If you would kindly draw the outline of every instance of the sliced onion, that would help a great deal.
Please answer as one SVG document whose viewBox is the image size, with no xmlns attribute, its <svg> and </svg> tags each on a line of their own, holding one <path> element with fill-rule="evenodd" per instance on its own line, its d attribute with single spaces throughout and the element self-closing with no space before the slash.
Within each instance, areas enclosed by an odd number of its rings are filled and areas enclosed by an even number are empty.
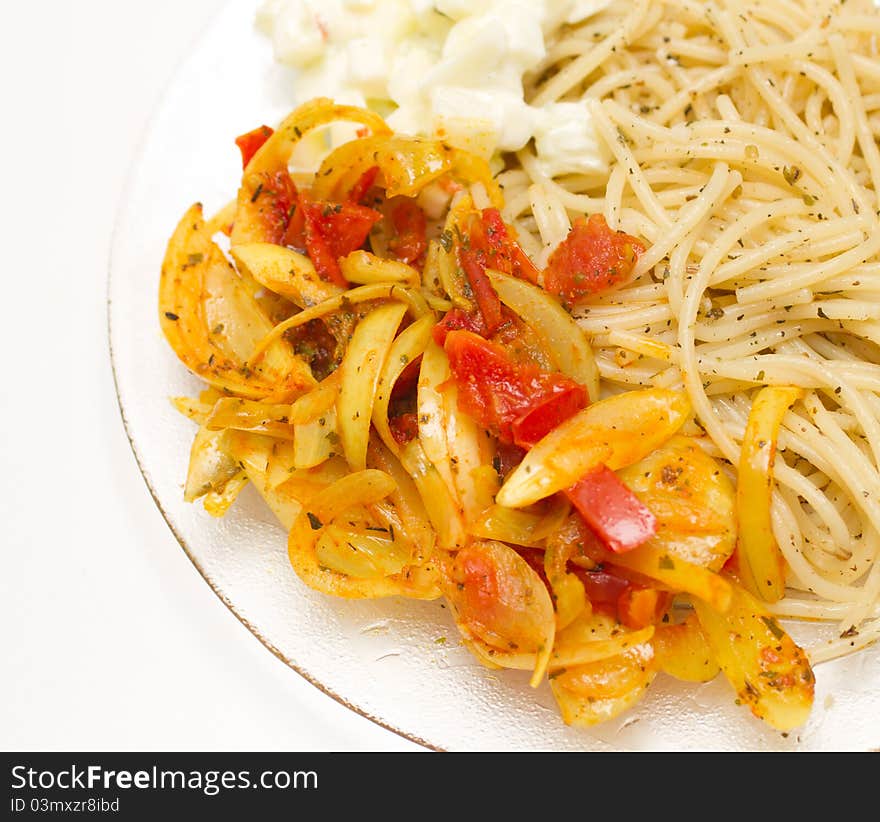
<svg viewBox="0 0 880 822">
<path fill-rule="evenodd" d="M 771 515 L 771 503 L 774 463 L 780 426 L 783 418 L 792 404 L 803 396 L 803 390 L 795 387 L 769 386 L 760 390 L 754 399 L 745 430 L 738 469 L 736 507 L 739 526 L 738 556 L 740 573 L 743 583 L 750 592 L 768 602 L 776 602 L 785 594 L 785 561 L 773 534 Z"/>
<path fill-rule="evenodd" d="M 391 303 L 376 308 L 358 322 L 339 369 L 340 388 L 337 403 L 337 423 L 342 449 L 353 471 L 365 469 L 371 422 L 379 377 L 406 309 L 400 303 Z"/>
</svg>

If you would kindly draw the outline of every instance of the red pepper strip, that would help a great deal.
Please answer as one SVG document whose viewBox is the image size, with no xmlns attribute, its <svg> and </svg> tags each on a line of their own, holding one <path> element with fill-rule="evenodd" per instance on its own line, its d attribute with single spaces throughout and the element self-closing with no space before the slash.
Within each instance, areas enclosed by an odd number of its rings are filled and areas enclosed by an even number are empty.
<svg viewBox="0 0 880 822">
<path fill-rule="evenodd" d="M 587 392 L 581 385 L 573 384 L 539 400 L 524 414 L 512 423 L 512 431 L 515 443 L 524 448 L 531 448 L 557 426 L 575 414 L 587 405 Z"/>
<path fill-rule="evenodd" d="M 560 422 L 567 411 L 574 413 L 587 403 L 586 391 L 571 379 L 561 374 L 544 372 L 535 366 L 515 361 L 505 348 L 466 330 L 454 330 L 447 333 L 444 349 L 449 360 L 452 378 L 458 389 L 458 406 L 463 412 L 494 433 L 503 441 L 520 445 L 514 432 L 514 424 L 522 420 L 522 427 L 532 434 L 548 431 Z"/>
<path fill-rule="evenodd" d="M 584 475 L 576 484 L 565 490 L 566 495 L 590 527 L 612 552 L 621 553 L 634 549 L 656 534 L 657 522 L 655 516 L 619 478 L 612 470 L 603 465 Z"/>
<path fill-rule="evenodd" d="M 421 208 L 412 199 L 407 199 L 392 208 L 391 219 L 395 234 L 389 242 L 389 248 L 399 260 L 407 264 L 412 265 L 420 259 L 427 249 L 426 229 L 427 225 L 425 215 Z"/>
<path fill-rule="evenodd" d="M 374 166 L 365 171 L 349 192 L 348 199 L 351 202 L 360 204 L 374 184 L 379 172 L 379 166 Z"/>
<path fill-rule="evenodd" d="M 236 138 L 235 143 L 239 147 L 242 157 L 242 167 L 246 168 L 253 156 L 272 135 L 275 131 L 267 126 L 263 125 L 247 133 L 243 134 Z"/>
<path fill-rule="evenodd" d="M 499 211 L 494 208 L 487 208 L 482 211 L 482 223 L 488 245 L 496 257 L 487 263 L 491 267 L 503 272 L 529 281 L 536 285 L 538 280 L 539 272 L 537 268 L 519 245 L 511 238 L 510 233 Z"/>
<path fill-rule="evenodd" d="M 460 263 L 470 285 L 475 300 L 485 323 L 488 334 L 492 334 L 502 322 L 501 302 L 485 271 L 485 265 L 481 262 L 479 253 L 471 249 L 459 248 L 458 254 Z"/>
</svg>

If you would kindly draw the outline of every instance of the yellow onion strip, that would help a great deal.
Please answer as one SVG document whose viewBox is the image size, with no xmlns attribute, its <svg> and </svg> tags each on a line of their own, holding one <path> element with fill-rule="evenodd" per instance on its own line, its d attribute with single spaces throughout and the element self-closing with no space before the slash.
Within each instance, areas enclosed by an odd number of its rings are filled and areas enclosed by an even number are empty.
<svg viewBox="0 0 880 822">
<path fill-rule="evenodd" d="M 427 456 L 434 465 L 453 497 L 457 498 L 452 472 L 451 456 L 447 439 L 446 408 L 440 387 L 449 380 L 451 375 L 448 360 L 443 349 L 430 339 L 423 352 L 417 388 L 417 408 L 419 440 Z"/>
<path fill-rule="evenodd" d="M 619 654 L 567 669 L 556 671 L 551 674 L 550 685 L 565 723 L 576 727 L 591 727 L 614 718 L 635 705 L 642 697 L 656 674 L 653 647 L 649 641 L 628 648 Z"/>
<path fill-rule="evenodd" d="M 804 724 L 809 717 L 813 701 L 815 680 L 807 657 L 760 602 L 745 589 L 733 583 L 730 607 L 726 613 L 720 613 L 707 603 L 695 599 L 694 607 L 713 654 L 725 676 L 733 686 L 741 702 L 747 705 L 754 714 L 778 730 L 789 731 Z"/>
<path fill-rule="evenodd" d="M 523 319 L 527 326 L 541 337 L 559 370 L 586 388 L 591 402 L 597 401 L 599 396 L 599 373 L 591 347 L 584 333 L 573 319 L 557 300 L 542 289 L 525 281 L 488 269 L 487 273 L 501 301 Z"/>
<path fill-rule="evenodd" d="M 294 426 L 290 424 L 290 406 L 285 404 L 273 404 L 257 402 L 233 397 L 219 399 L 213 408 L 206 422 L 206 427 L 210 430 L 222 430 L 228 428 L 250 431 L 288 440 L 294 439 Z"/>
<path fill-rule="evenodd" d="M 401 525 L 419 552 L 420 561 L 426 559 L 433 554 L 436 538 L 434 530 L 416 484 L 399 460 L 384 444 L 374 438 L 371 442 L 368 454 L 368 466 L 386 472 L 396 483 L 396 490 L 387 498 L 393 506 L 400 520 Z"/>
<path fill-rule="evenodd" d="M 553 592 L 557 623 L 557 629 L 561 631 L 583 615 L 589 615 L 592 609 L 581 580 L 575 575 L 568 572 L 568 562 L 578 548 L 577 540 L 566 537 L 565 521 L 561 520 L 553 533 L 547 538 L 544 556 L 544 570 Z M 561 510 L 563 516 L 567 516 L 570 507 L 566 504 Z"/>
<path fill-rule="evenodd" d="M 415 319 L 431 312 L 423 296 L 418 292 L 394 283 L 380 283 L 363 286 L 349 290 L 333 298 L 311 307 L 276 325 L 258 344 L 251 358 L 251 365 L 259 362 L 269 347 L 287 331 L 341 310 L 349 306 L 374 300 L 391 299 L 404 302 Z"/>
<path fill-rule="evenodd" d="M 184 493 L 184 501 L 191 502 L 211 492 L 221 491 L 240 469 L 239 463 L 227 452 L 225 431 L 211 431 L 204 424 L 197 433 L 191 447 Z"/>
<path fill-rule="evenodd" d="M 631 391 L 594 403 L 556 427 L 529 451 L 521 463 L 507 478 L 496 498 L 497 503 L 510 507 L 523 507 L 571 486 L 590 470 L 604 464 L 613 470 L 638 462 L 667 440 L 684 424 L 691 412 L 690 402 L 684 392 L 665 389 L 644 389 Z"/>
<path fill-rule="evenodd" d="M 288 539 L 288 552 L 291 563 L 298 576 L 310 587 L 323 593 L 348 598 L 372 598 L 398 595 L 422 599 L 434 599 L 440 592 L 434 587 L 423 588 L 409 578 L 405 568 L 401 573 L 374 579 L 364 579 L 341 574 L 320 564 L 316 551 L 317 544 L 329 525 L 348 512 L 366 508 L 380 502 L 396 490 L 394 480 L 387 474 L 374 468 L 349 474 L 313 497 L 304 506 L 292 525 Z"/>
<path fill-rule="evenodd" d="M 472 522 L 492 503 L 499 487 L 498 476 L 492 466 L 494 449 L 486 432 L 470 417 L 459 410 L 457 399 L 457 387 L 453 384 L 447 384 L 442 391 L 443 415 L 445 427 L 445 440 L 447 444 L 453 484 L 467 522 Z"/>
<path fill-rule="evenodd" d="M 218 247 L 211 241 L 206 229 L 201 206 L 197 204 L 189 209 L 179 223 L 169 242 L 161 272 L 159 292 L 159 319 L 163 333 L 178 357 L 192 372 L 213 386 L 249 399 L 261 399 L 280 393 L 297 393 L 314 383 L 308 367 L 287 348 L 272 345 L 276 340 L 269 340 L 263 349 L 269 374 L 245 368 L 241 349 L 246 343 L 254 351 L 257 341 L 240 340 L 243 329 L 240 315 L 246 315 L 250 322 L 246 331 L 263 336 L 268 321 L 245 288 L 230 286 L 232 305 L 213 300 L 211 307 L 215 314 L 222 309 L 224 322 L 216 322 L 209 328 L 205 298 L 206 281 L 232 283 L 236 275 Z"/>
<path fill-rule="evenodd" d="M 343 276 L 350 282 L 363 285 L 375 283 L 397 283 L 418 289 L 422 280 L 418 271 L 411 266 L 396 260 L 382 258 L 364 250 L 356 250 L 339 261 Z"/>
<path fill-rule="evenodd" d="M 768 386 L 759 391 L 752 405 L 745 431 L 738 470 L 736 506 L 739 529 L 738 556 L 742 582 L 751 593 L 768 602 L 777 602 L 785 593 L 785 561 L 772 533 L 771 504 L 774 462 L 781 422 L 791 405 L 803 396 L 803 389 L 786 386 Z"/>
<path fill-rule="evenodd" d="M 336 149 L 325 159 L 316 175 L 312 191 L 317 199 L 342 200 L 363 174 L 372 167 L 378 167 L 381 173 L 377 183 L 385 188 L 387 197 L 403 196 L 414 197 L 427 186 L 447 174 L 465 184 L 482 183 L 492 204 L 500 208 L 503 203 L 503 197 L 487 162 L 481 158 L 436 140 L 397 136 L 390 137 L 379 134 L 344 144 Z"/>
<path fill-rule="evenodd" d="M 395 383 L 408 365 L 422 355 L 431 339 L 431 333 L 436 321 L 432 314 L 427 314 L 411 324 L 398 335 L 391 346 L 378 382 L 372 417 L 373 424 L 386 447 L 394 454 L 398 454 L 400 449 L 390 430 L 388 412 L 390 402 Z"/>
<path fill-rule="evenodd" d="M 465 194 L 454 201 L 447 214 L 441 241 L 431 241 L 426 259 L 424 275 L 432 289 L 436 281 L 439 287 L 452 301 L 453 305 L 466 311 L 472 311 L 477 309 L 471 289 L 464 272 L 458 262 L 456 253 L 453 247 L 453 239 L 461 234 L 461 226 L 467 216 L 475 211 L 471 195 Z"/>
<path fill-rule="evenodd" d="M 599 551 L 601 560 L 636 572 L 662 583 L 664 587 L 676 592 L 686 592 L 707 602 L 720 612 L 726 611 L 731 601 L 731 584 L 727 579 L 708 569 L 685 560 L 671 553 L 663 547 L 654 545 L 649 541 L 630 551 L 618 554 L 607 550 Z"/>
<path fill-rule="evenodd" d="M 558 631 L 548 668 L 553 671 L 591 663 L 621 654 L 629 648 L 650 641 L 654 633 L 654 625 L 637 630 L 630 630 L 601 614 L 584 611 L 565 628 Z"/>
<path fill-rule="evenodd" d="M 409 442 L 400 453 L 400 460 L 404 468 L 412 478 L 416 486 L 429 519 L 437 535 L 438 546 L 447 550 L 454 550 L 465 545 L 468 539 L 466 532 L 461 509 L 451 490 L 425 452 L 419 438 Z"/>
<path fill-rule="evenodd" d="M 244 272 L 262 286 L 283 297 L 300 308 L 307 308 L 339 295 L 344 291 L 340 286 L 323 281 L 317 273 L 310 259 L 305 255 L 288 248 L 273 243 L 253 242 L 233 246 L 230 252 L 240 272 Z"/>
<path fill-rule="evenodd" d="M 337 425 L 342 447 L 347 460 L 354 471 L 363 470 L 366 466 L 366 460 L 373 409 L 380 374 L 385 364 L 399 325 L 406 311 L 406 307 L 398 303 L 391 303 L 374 309 L 358 322 L 339 368 L 340 387 L 337 402 Z"/>
<path fill-rule="evenodd" d="M 721 670 L 710 647 L 708 639 L 695 614 L 691 613 L 683 622 L 676 624 L 663 624 L 657 626 L 652 641 L 658 666 L 663 672 L 683 681 L 694 682 L 706 682 L 712 680 Z"/>
<path fill-rule="evenodd" d="M 244 470 L 251 484 L 258 492 L 287 532 L 302 509 L 299 501 L 286 492 L 268 487 L 268 468 L 274 446 L 278 441 L 263 435 L 229 429 L 225 434 L 225 442 L 227 451 Z"/>
</svg>

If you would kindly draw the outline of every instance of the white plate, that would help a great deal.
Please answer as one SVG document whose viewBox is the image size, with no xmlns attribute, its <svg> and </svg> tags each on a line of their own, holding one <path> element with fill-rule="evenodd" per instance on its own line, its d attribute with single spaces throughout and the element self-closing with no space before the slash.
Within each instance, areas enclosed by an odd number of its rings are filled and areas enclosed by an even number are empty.
<svg viewBox="0 0 880 822">
<path fill-rule="evenodd" d="M 184 550 L 216 593 L 267 648 L 324 691 L 368 718 L 428 747 L 459 750 L 862 750 L 880 747 L 880 647 L 817 669 L 817 700 L 809 724 L 785 738 L 735 705 L 733 692 L 721 677 L 704 686 L 688 686 L 660 675 L 638 707 L 610 723 L 589 731 L 570 729 L 561 722 L 548 687 L 532 690 L 520 672 L 491 672 L 479 666 L 457 640 L 457 632 L 442 604 L 393 600 L 354 602 L 332 599 L 309 590 L 297 579 L 287 560 L 285 534 L 255 494 L 246 492 L 224 519 L 215 521 L 200 506 L 183 503 L 182 488 L 194 427 L 169 404 L 168 397 L 197 392 L 199 384 L 176 359 L 159 331 L 156 305 L 159 270 L 166 243 L 180 215 L 193 201 L 203 202 L 209 214 L 234 196 L 241 165 L 233 137 L 261 123 L 274 124 L 289 111 L 292 76 L 272 63 L 270 45 L 252 29 L 255 0 L 234 0 L 212 25 L 173 81 L 154 119 L 136 161 L 117 228 L 112 258 L 110 288 L 111 350 L 122 412 L 133 448 L 151 493 Z M 798 626 L 796 638 L 816 636 L 813 628 Z"/>
</svg>

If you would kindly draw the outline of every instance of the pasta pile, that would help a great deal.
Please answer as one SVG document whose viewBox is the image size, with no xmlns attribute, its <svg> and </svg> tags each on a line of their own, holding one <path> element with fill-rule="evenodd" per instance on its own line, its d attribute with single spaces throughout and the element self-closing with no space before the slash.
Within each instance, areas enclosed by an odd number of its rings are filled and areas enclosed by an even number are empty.
<svg viewBox="0 0 880 822">
<path fill-rule="evenodd" d="M 814 664 L 863 648 L 880 637 L 880 239 L 877 198 L 880 191 L 880 60 L 877 49 L 880 15 L 870 0 L 717 0 L 637 0 L 615 3 L 582 26 L 558 30 L 545 61 L 530 78 L 526 96 L 531 102 L 580 101 L 589 108 L 609 155 L 609 173 L 548 179 L 531 148 L 522 150 L 498 178 L 506 197 L 505 218 L 519 230 L 520 242 L 540 266 L 567 235 L 574 215 L 601 212 L 610 226 L 645 239 L 647 247 L 629 284 L 577 306 L 576 319 L 595 349 L 604 394 L 642 387 L 683 388 L 691 401 L 709 453 L 723 460 L 733 477 L 751 457 L 747 428 L 754 402 L 765 385 L 789 391 L 779 433 L 771 529 L 786 561 L 787 596 L 767 607 L 778 616 L 837 621 L 841 638 L 808 649 Z"/>
</svg>

